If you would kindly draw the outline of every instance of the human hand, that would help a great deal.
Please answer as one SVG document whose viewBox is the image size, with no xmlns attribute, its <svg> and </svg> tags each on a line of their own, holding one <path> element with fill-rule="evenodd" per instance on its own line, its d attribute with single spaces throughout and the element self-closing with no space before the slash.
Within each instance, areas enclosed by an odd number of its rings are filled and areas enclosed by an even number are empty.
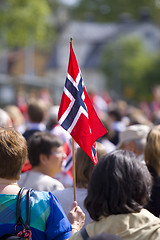
<svg viewBox="0 0 160 240">
<path fill-rule="evenodd" d="M 72 204 L 71 209 L 68 214 L 67 216 L 72 226 L 72 229 L 75 230 L 79 231 L 83 226 L 85 221 L 85 215 L 81 208 L 78 205 L 77 207 L 77 203 L 75 200 Z"/>
</svg>

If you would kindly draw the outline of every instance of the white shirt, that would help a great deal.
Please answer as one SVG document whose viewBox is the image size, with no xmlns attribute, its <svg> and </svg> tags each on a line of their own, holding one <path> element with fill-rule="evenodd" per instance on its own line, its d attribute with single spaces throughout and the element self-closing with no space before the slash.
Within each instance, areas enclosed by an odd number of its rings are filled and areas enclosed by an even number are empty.
<svg viewBox="0 0 160 240">
<path fill-rule="evenodd" d="M 19 178 L 18 184 L 20 187 L 33 188 L 34 190 L 41 191 L 53 192 L 53 191 L 58 189 L 60 190 L 64 189 L 64 187 L 62 183 L 61 183 L 57 180 L 51 177 L 40 172 L 36 172 L 32 170 L 25 172 L 20 175 L 20 180 Z"/>
</svg>

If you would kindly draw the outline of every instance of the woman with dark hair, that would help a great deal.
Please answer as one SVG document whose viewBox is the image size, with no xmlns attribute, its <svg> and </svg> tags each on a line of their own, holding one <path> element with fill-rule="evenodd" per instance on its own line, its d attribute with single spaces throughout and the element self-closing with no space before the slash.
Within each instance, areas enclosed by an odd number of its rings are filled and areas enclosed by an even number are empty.
<svg viewBox="0 0 160 240">
<path fill-rule="evenodd" d="M 93 171 L 88 188 L 88 194 L 85 200 L 85 206 L 89 213 L 93 221 L 86 226 L 86 230 L 90 238 L 91 237 L 102 232 L 105 232 L 117 235 L 123 239 L 130 240 L 140 239 L 143 240 L 156 240 L 160 239 L 160 219 L 153 215 L 144 208 L 150 197 L 152 183 L 151 176 L 146 166 L 138 160 L 131 151 L 118 150 L 104 156 L 104 157 L 96 166 Z M 70 239 L 82 240 L 80 232 L 74 234 Z"/>
</svg>

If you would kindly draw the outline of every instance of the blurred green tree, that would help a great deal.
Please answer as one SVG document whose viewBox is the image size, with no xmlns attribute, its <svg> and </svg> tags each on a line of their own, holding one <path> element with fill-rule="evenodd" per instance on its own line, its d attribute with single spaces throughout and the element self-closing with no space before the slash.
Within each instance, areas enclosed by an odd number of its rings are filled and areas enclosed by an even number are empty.
<svg viewBox="0 0 160 240">
<path fill-rule="evenodd" d="M 49 19 L 51 12 L 50 8 L 46 0 L 1 0 L 0 7 L 0 25 L 1 39 L 6 42 L 8 47 L 21 47 L 29 45 L 34 45 L 37 47 L 46 47 L 53 38 L 55 33 L 53 25 L 50 24 Z"/>
<path fill-rule="evenodd" d="M 106 77 L 107 87 L 117 92 L 118 92 L 119 96 L 124 98 L 130 101 L 140 101 L 144 99 L 149 100 L 152 98 L 152 94 L 151 89 L 154 84 L 158 83 L 160 76 L 159 68 L 160 60 L 160 53 L 154 53 L 149 52 L 145 46 L 144 42 L 140 39 L 132 36 L 133 37 L 123 37 L 109 44 L 106 47 L 103 53 L 102 58 L 101 66 L 103 72 Z"/>
<path fill-rule="evenodd" d="M 73 6 L 71 10 L 72 10 L 72 17 L 78 20 L 92 19 L 99 22 L 116 21 L 117 21 L 122 13 L 129 13 L 135 19 L 139 19 L 140 9 L 143 10 L 143 15 L 144 17 L 148 8 L 149 11 L 153 18 L 156 22 L 160 22 L 159 13 L 160 15 L 160 1 L 158 0 L 153 1 L 147 0 L 140 0 L 142 1 L 136 0 L 132 1 L 124 0 L 118 1 L 120 0 L 86 0 L 79 0 L 78 3 Z"/>
<path fill-rule="evenodd" d="M 145 85 L 147 85 L 148 93 L 148 94 L 152 94 L 152 88 L 157 85 L 159 85 L 160 81 L 160 69 L 159 71 L 160 67 L 160 51 L 159 51 L 155 54 L 154 59 L 154 61 L 152 61 L 151 65 L 150 65 L 145 73 L 144 77 L 145 81 Z M 152 99 L 152 96 L 150 96 L 150 99 Z"/>
</svg>

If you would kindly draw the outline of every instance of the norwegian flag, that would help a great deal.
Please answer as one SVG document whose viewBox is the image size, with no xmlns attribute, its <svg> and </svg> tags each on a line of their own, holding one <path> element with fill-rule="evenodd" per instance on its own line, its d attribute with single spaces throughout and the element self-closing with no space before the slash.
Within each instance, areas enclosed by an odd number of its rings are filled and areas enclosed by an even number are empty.
<svg viewBox="0 0 160 240">
<path fill-rule="evenodd" d="M 60 124 L 64 129 L 68 131 L 73 138 L 86 153 L 92 160 L 95 165 L 97 162 L 95 146 L 95 142 L 99 137 L 103 136 L 107 132 L 105 128 L 98 117 L 92 105 L 87 93 L 86 88 L 83 82 L 82 76 L 71 44 L 70 42 L 70 55 L 68 68 L 68 72 L 63 92 L 59 110 L 58 115 L 58 120 Z"/>
</svg>

